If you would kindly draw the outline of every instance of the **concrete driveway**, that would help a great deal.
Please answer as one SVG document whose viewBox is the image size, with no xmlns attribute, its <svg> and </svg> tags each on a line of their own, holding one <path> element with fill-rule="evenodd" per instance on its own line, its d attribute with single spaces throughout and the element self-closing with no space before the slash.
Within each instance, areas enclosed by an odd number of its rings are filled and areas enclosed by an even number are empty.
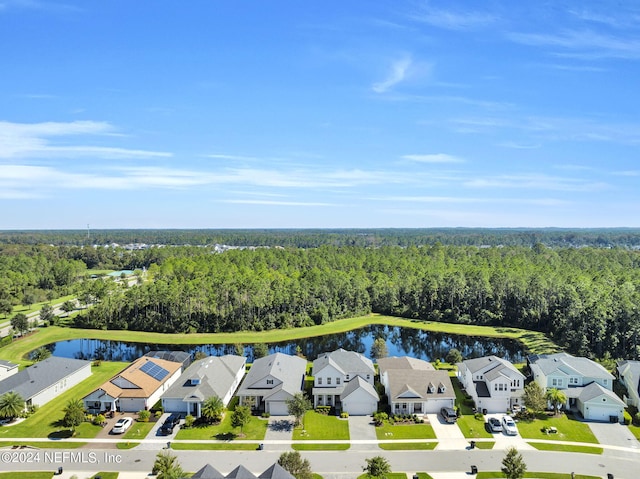
<svg viewBox="0 0 640 479">
<path fill-rule="evenodd" d="M 469 447 L 470 441 L 466 439 L 457 424 L 458 423 L 446 423 L 439 414 L 427 414 L 428 419 L 439 442 L 436 449 L 441 450 L 461 450 Z"/>
<path fill-rule="evenodd" d="M 609 423 L 589 422 L 587 423 L 597 439 L 601 444 L 626 447 L 636 448 L 640 449 L 640 444 L 627 426 L 617 423 Z"/>
<path fill-rule="evenodd" d="M 351 445 L 350 450 L 354 451 L 364 451 L 379 450 L 377 443 L 377 438 L 374 424 L 371 416 L 349 416 L 348 420 L 349 428 L 349 432 L 351 440 Z"/>
</svg>

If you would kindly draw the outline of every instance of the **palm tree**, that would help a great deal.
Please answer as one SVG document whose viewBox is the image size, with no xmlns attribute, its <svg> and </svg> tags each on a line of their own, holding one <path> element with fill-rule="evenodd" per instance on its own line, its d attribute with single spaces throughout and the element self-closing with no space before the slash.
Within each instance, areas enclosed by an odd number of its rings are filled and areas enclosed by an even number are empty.
<svg viewBox="0 0 640 479">
<path fill-rule="evenodd" d="M 184 473 L 180 465 L 177 460 L 177 457 L 168 452 L 167 453 L 161 452 L 157 454 L 153 467 L 152 473 L 157 475 L 157 479 L 178 479 L 184 476 Z"/>
<path fill-rule="evenodd" d="M 10 391 L 0 396 L 0 417 L 10 419 L 12 419 L 19 415 L 24 409 L 25 403 L 24 399 L 23 399 L 18 392 Z"/>
<path fill-rule="evenodd" d="M 203 402 L 201 414 L 209 423 L 218 422 L 222 419 L 222 417 L 224 410 L 224 405 L 221 399 L 217 396 L 212 396 Z"/>
<path fill-rule="evenodd" d="M 559 407 L 567 402 L 567 397 L 565 393 L 560 390 L 556 388 L 552 388 L 547 391 L 545 396 L 548 401 L 552 404 L 556 416 L 559 412 Z"/>
<path fill-rule="evenodd" d="M 71 428 L 71 429 L 75 434 L 75 428 L 81 424 L 85 419 L 85 415 L 84 404 L 81 399 L 70 399 L 64 409 L 65 414 L 63 420 L 64 425 Z"/>
</svg>

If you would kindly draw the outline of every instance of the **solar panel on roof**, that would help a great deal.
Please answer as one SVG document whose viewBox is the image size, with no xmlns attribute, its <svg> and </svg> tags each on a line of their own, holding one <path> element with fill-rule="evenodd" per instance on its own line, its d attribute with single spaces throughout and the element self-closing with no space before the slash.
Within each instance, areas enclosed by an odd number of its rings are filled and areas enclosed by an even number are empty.
<svg viewBox="0 0 640 479">
<path fill-rule="evenodd" d="M 151 377 L 161 382 L 169 373 L 166 369 L 150 361 L 149 361 L 141 366 L 140 370 L 144 372 Z"/>
</svg>

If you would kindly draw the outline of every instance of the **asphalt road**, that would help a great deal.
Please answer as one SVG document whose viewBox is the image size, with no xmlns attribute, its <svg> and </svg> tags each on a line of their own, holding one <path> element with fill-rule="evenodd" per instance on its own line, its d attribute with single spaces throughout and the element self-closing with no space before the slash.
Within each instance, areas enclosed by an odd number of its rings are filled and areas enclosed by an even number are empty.
<svg viewBox="0 0 640 479">
<path fill-rule="evenodd" d="M 388 459 L 394 472 L 406 472 L 411 475 L 417 472 L 460 472 L 469 471 L 472 464 L 477 466 L 479 470 L 499 470 L 505 454 L 502 450 L 476 450 L 455 451 L 378 451 L 374 452 L 342 451 L 305 451 L 301 454 L 310 461 L 312 470 L 320 474 L 326 479 L 352 479 L 361 474 L 366 459 L 378 454 Z M 65 450 L 47 449 L 21 449 L 15 450 L 1 449 L 0 454 L 0 471 L 55 470 L 60 466 L 70 470 L 150 472 L 157 452 L 153 451 L 86 449 Z M 617 479 L 637 479 L 640 466 L 640 454 L 629 451 L 607 451 L 602 455 L 536 451 L 523 451 L 522 454 L 529 470 L 541 472 L 572 472 L 606 477 L 609 472 Z M 171 451 L 177 456 L 184 470 L 194 472 L 208 462 L 225 475 L 241 463 L 257 475 L 277 461 L 283 451 Z"/>
</svg>

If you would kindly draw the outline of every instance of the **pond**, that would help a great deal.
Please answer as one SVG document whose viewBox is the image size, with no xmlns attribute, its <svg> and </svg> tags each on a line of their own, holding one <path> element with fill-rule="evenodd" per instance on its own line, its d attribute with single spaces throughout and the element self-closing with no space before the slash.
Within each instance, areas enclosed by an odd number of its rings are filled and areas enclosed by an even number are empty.
<svg viewBox="0 0 640 479">
<path fill-rule="evenodd" d="M 375 338 L 385 338 L 389 356 L 410 356 L 428 361 L 443 360 L 451 348 L 459 349 L 465 359 L 493 355 L 502 357 L 512 362 L 524 362 L 525 354 L 523 346 L 516 340 L 455 335 L 431 332 L 416 329 L 378 325 L 373 325 L 347 332 L 268 344 L 269 353 L 278 352 L 294 354 L 299 351 L 311 361 L 324 352 L 328 352 L 341 348 L 361 353 L 371 359 L 371 347 Z M 99 359 L 111 361 L 131 361 L 152 350 L 181 350 L 193 354 L 198 351 L 211 355 L 237 354 L 239 347 L 250 362 L 253 360 L 253 348 L 251 344 L 237 345 L 231 344 L 167 345 L 88 339 L 75 339 L 51 344 L 45 347 L 51 350 L 54 356 L 82 359 Z"/>
</svg>

